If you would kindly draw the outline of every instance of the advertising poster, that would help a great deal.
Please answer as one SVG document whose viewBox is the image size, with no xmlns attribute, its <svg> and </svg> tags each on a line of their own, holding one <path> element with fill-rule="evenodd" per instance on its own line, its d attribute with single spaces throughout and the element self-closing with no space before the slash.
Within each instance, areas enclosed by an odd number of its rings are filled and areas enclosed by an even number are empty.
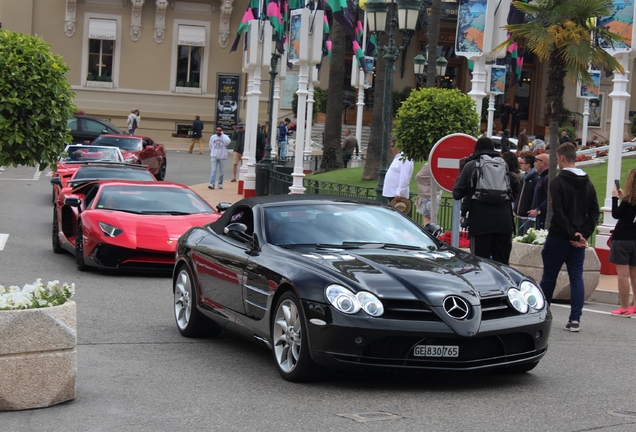
<svg viewBox="0 0 636 432">
<path fill-rule="evenodd" d="M 590 112 L 588 120 L 588 127 L 601 127 L 602 111 L 602 100 L 603 102 L 602 94 L 598 94 L 600 95 L 596 98 L 590 99 L 589 104 L 589 110 Z"/>
<path fill-rule="evenodd" d="M 239 105 L 240 83 L 240 75 L 234 74 L 217 73 L 217 96 L 216 119 L 215 126 L 221 126 L 226 134 L 233 132 L 232 126 L 239 122 Z"/>
<path fill-rule="evenodd" d="M 577 87 L 579 91 L 577 95 L 580 98 L 591 99 L 595 99 L 599 97 L 600 84 L 601 78 L 601 71 L 590 70 L 592 71 L 588 71 L 592 79 L 593 83 L 592 85 L 581 84 Z"/>
<path fill-rule="evenodd" d="M 300 13 L 296 14 L 292 11 L 290 22 L 289 44 L 288 59 L 290 63 L 294 64 L 300 60 L 301 34 L 302 15 Z"/>
<path fill-rule="evenodd" d="M 364 75 L 364 82 L 363 84 L 365 89 L 371 88 L 373 84 L 374 57 L 370 56 L 365 56 L 364 59 L 366 68 L 366 72 Z"/>
<path fill-rule="evenodd" d="M 631 51 L 634 8 L 634 0 L 612 0 L 612 13 L 608 16 L 602 17 L 598 19 L 598 26 L 604 27 L 609 31 L 620 35 L 625 38 L 623 41 L 617 42 L 612 45 L 607 41 L 603 39 L 599 39 L 599 45 L 612 55 L 618 53 Z"/>
<path fill-rule="evenodd" d="M 491 68 L 489 93 L 497 95 L 500 94 L 504 94 L 505 90 L 506 66 L 494 65 Z"/>
<path fill-rule="evenodd" d="M 456 44 L 455 50 L 457 56 L 462 55 L 468 58 L 483 55 L 484 36 L 486 20 L 487 0 L 459 0 L 458 18 Z"/>
</svg>

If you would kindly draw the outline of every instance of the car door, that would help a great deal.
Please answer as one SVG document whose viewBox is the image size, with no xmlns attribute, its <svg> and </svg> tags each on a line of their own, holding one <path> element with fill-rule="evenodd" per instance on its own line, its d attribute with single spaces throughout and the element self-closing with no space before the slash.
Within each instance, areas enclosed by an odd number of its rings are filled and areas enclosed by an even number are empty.
<svg viewBox="0 0 636 432">
<path fill-rule="evenodd" d="M 159 165 L 154 143 L 150 138 L 144 138 L 142 144 L 142 149 L 139 155 L 139 159 L 141 163 L 149 167 L 150 171 L 154 173 L 158 170 Z"/>
<path fill-rule="evenodd" d="M 103 125 L 99 122 L 93 119 L 87 118 L 78 118 L 80 130 L 79 134 L 82 138 L 82 142 L 90 143 L 101 134 L 105 132 L 108 132 L 108 128 Z"/>
</svg>

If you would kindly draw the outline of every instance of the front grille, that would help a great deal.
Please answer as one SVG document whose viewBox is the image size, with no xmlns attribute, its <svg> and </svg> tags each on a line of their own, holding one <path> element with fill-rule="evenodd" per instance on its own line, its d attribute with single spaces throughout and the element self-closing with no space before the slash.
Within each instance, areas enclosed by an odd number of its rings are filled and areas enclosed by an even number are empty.
<svg viewBox="0 0 636 432">
<path fill-rule="evenodd" d="M 107 268 L 118 268 L 126 270 L 163 270 L 172 269 L 174 262 L 174 253 L 161 253 L 145 251 L 138 251 L 111 245 L 103 244 L 96 247 L 95 259 L 98 263 Z"/>
<path fill-rule="evenodd" d="M 423 321 L 441 321 L 439 317 L 435 314 L 425 302 L 420 300 L 404 300 L 382 299 L 382 303 L 384 307 L 384 311 L 383 318 L 392 319 Z"/>
<path fill-rule="evenodd" d="M 486 320 L 499 319 L 518 315 L 520 314 L 510 307 L 507 296 L 501 295 L 502 296 L 490 297 L 481 299 L 482 315 L 482 320 Z"/>
</svg>

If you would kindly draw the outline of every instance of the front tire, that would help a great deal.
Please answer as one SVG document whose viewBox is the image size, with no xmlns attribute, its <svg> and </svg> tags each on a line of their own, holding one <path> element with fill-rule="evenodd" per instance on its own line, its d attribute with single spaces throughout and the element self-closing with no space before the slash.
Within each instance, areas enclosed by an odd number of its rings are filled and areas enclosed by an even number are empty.
<svg viewBox="0 0 636 432">
<path fill-rule="evenodd" d="M 52 234 L 52 248 L 54 253 L 59 254 L 63 252 L 62 248 L 59 241 L 59 224 L 57 212 L 57 208 L 54 208 Z"/>
<path fill-rule="evenodd" d="M 165 179 L 167 167 L 167 162 L 165 158 L 164 158 L 160 166 L 159 172 L 157 176 L 157 180 L 160 181 L 164 181 Z"/>
<path fill-rule="evenodd" d="M 291 291 L 282 295 L 276 306 L 275 313 L 271 326 L 271 337 L 273 345 L 273 354 L 276 366 L 283 379 L 293 382 L 301 382 L 313 378 L 316 371 L 316 366 L 309 354 L 308 337 L 305 325 L 304 311 L 296 295 Z"/>
<path fill-rule="evenodd" d="M 199 336 L 205 333 L 208 336 L 216 336 L 221 333 L 222 329 L 202 315 L 196 306 L 196 293 L 194 285 L 195 283 L 190 271 L 184 264 L 180 269 L 173 286 L 174 300 L 174 313 L 177 326 L 180 333 L 186 337 L 194 337 Z"/>
<path fill-rule="evenodd" d="M 82 223 L 79 219 L 78 222 L 75 240 L 75 254 L 76 266 L 79 271 L 85 271 L 87 268 L 84 257 L 84 251 L 83 232 Z"/>
</svg>

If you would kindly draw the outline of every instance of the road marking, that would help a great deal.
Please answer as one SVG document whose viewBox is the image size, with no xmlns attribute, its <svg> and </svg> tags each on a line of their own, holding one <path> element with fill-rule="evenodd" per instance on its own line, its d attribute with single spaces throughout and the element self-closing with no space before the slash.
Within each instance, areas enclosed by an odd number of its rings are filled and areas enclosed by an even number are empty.
<svg viewBox="0 0 636 432">
<path fill-rule="evenodd" d="M 3 250 L 7 240 L 9 236 L 9 234 L 4 234 L 0 233 L 0 251 Z"/>
<path fill-rule="evenodd" d="M 600 314 L 611 315 L 611 312 L 600 311 L 586 308 L 584 308 L 581 310 L 588 312 L 596 313 Z M 555 304 L 554 303 L 550 306 L 556 306 L 565 308 L 569 308 L 570 306 L 571 305 Z"/>
<path fill-rule="evenodd" d="M 35 172 L 33 178 L 33 180 L 39 180 L 40 177 L 42 173 L 39 169 L 39 164 L 35 164 Z"/>
</svg>

